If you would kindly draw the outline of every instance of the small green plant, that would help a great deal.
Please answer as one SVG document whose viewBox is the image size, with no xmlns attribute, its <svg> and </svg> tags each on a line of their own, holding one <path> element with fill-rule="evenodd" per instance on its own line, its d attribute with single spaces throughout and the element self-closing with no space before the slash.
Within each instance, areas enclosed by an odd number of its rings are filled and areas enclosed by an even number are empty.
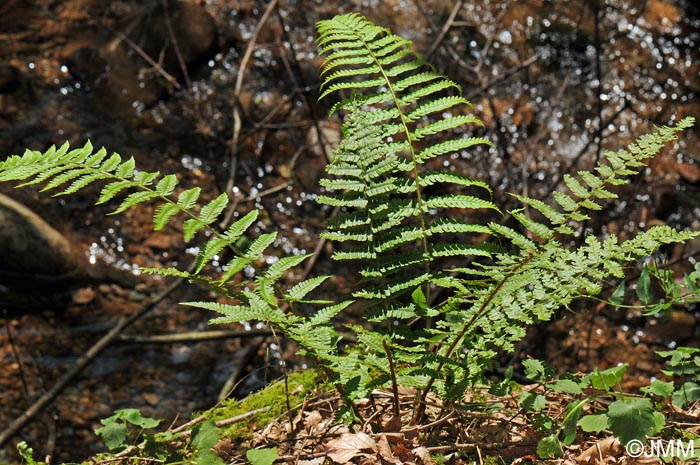
<svg viewBox="0 0 700 465">
<path fill-rule="evenodd" d="M 598 433 L 609 429 L 624 445 L 632 440 L 646 441 L 646 437 L 657 435 L 666 424 L 664 415 L 658 411 L 650 398 L 631 395 L 624 393 L 620 385 L 627 368 L 624 364 L 604 370 L 595 370 L 586 376 L 569 374 L 561 377 L 554 376 L 554 368 L 538 360 L 529 359 L 522 361 L 526 377 L 536 383 L 534 389 L 522 390 L 518 400 L 518 405 L 534 427 L 547 435 L 540 440 L 537 450 L 542 459 L 563 457 L 563 447 L 573 444 L 577 435 L 577 428 L 589 433 Z M 562 402 L 566 402 L 562 413 L 555 418 L 545 414 L 550 403 L 556 404 L 555 412 L 561 411 Z M 660 388 L 656 382 L 647 389 L 641 389 L 648 395 L 656 395 Z M 502 395 L 512 390 L 512 383 L 508 383 L 509 389 L 498 394 Z M 595 413 L 584 413 L 589 410 Z"/>
<path fill-rule="evenodd" d="M 114 415 L 101 420 L 102 427 L 95 430 L 95 434 L 102 437 L 108 449 L 113 452 L 117 452 L 127 447 L 129 443 L 134 443 L 140 438 L 144 430 L 154 428 L 160 424 L 161 420 L 154 419 L 142 416 L 139 410 L 131 408 L 114 411 Z"/>
<path fill-rule="evenodd" d="M 435 393 L 447 404 L 458 401 L 470 387 L 485 380 L 499 353 L 511 351 L 532 324 L 550 320 L 558 309 L 569 306 L 575 299 L 598 296 L 607 279 L 624 279 L 627 264 L 655 253 L 662 245 L 686 241 L 700 234 L 656 225 L 623 242 L 613 235 L 602 240 L 589 233 L 577 247 L 568 246 L 583 222 L 617 196 L 612 188 L 629 182 L 657 152 L 695 122 L 687 117 L 672 127 L 659 127 L 622 150 L 607 153 L 591 170 L 564 176 L 565 191 L 555 191 L 550 202 L 512 194 L 525 208 L 509 210 L 513 225 L 502 224 L 488 184 L 443 169 L 450 156 L 490 142 L 470 134 L 468 125 L 481 126 L 456 83 L 443 76 L 411 49 L 411 43 L 353 13 L 318 22 L 318 44 L 324 57 L 322 98 L 338 92 L 345 96 L 331 110 L 344 113 L 343 139 L 328 166 L 321 203 L 342 208 L 329 222 L 325 238 L 338 243 L 333 259 L 358 261 L 362 290 L 333 302 L 309 298 L 330 276 L 314 276 L 285 289 L 279 281 L 287 271 L 301 264 L 309 255 L 282 257 L 267 266 L 263 259 L 278 233 L 252 234 L 259 211 L 241 212 L 237 220 L 220 231 L 214 223 L 230 202 L 225 192 L 207 203 L 199 202 L 200 188 L 181 189 L 175 174 L 137 171 L 134 159 L 93 149 L 91 144 L 70 151 L 67 144 L 43 152 L 29 151 L 0 162 L 0 181 L 23 181 L 25 186 L 44 183 L 43 191 L 56 190 L 66 196 L 99 181 L 104 182 L 98 205 L 122 197 L 114 214 L 146 202 L 155 202 L 154 230 L 180 218 L 186 242 L 203 230 L 207 231 L 192 271 L 169 268 L 144 269 L 149 273 L 182 277 L 216 292 L 227 300 L 184 303 L 218 313 L 212 324 L 260 320 L 297 342 L 302 354 L 316 360 L 349 401 L 366 396 L 373 388 L 391 386 L 396 394 L 400 385 L 418 390 L 413 422 L 422 420 L 427 393 Z M 605 425 L 622 437 L 636 437 L 656 431 L 659 419 L 648 409 L 647 400 L 620 397 L 605 412 Z M 577 403 L 567 413 L 562 425 L 542 442 L 542 456 L 552 456 L 572 441 L 584 403 Z M 340 313 L 358 299 L 369 307 L 361 324 L 349 326 L 357 342 L 341 349 L 335 321 Z M 618 371 L 596 372 L 578 383 L 562 379 L 550 385 L 557 392 L 577 391 L 585 385 L 612 395 Z M 100 432 L 112 450 L 124 447 L 129 424 L 145 429 L 144 420 L 123 415 L 110 418 Z M 538 413 L 543 399 L 527 394 L 521 398 L 522 407 Z M 231 256 L 220 273 L 209 263 L 225 250 Z M 582 417 L 583 426 L 592 430 L 603 425 L 603 417 Z M 639 298 L 651 301 L 645 275 L 636 286 Z M 530 376 L 545 376 L 535 362 L 529 362 Z M 629 420 L 634 413 L 645 421 L 634 427 Z M 697 292 L 697 277 L 691 277 L 687 288 Z M 261 464 L 272 455 L 254 458 Z"/>
<path fill-rule="evenodd" d="M 102 437 L 109 451 L 114 454 L 124 452 L 128 449 L 134 449 L 139 456 L 151 456 L 168 464 L 211 465 L 223 465 L 221 458 L 212 449 L 220 439 L 220 432 L 213 421 L 206 421 L 198 423 L 189 434 L 179 434 L 168 431 L 161 433 L 147 433 L 146 430 L 155 428 L 160 424 L 161 420 L 144 417 L 138 409 L 129 408 L 115 411 L 114 415 L 101 420 L 103 427 L 96 429 L 95 433 Z M 171 447 L 177 443 L 179 447 Z"/>
<path fill-rule="evenodd" d="M 278 455 L 278 449 L 275 447 L 271 448 L 263 449 L 255 449 L 247 451 L 246 456 L 251 465 L 272 465 L 274 462 Z"/>
<path fill-rule="evenodd" d="M 700 366 L 700 349 L 688 347 L 680 347 L 673 350 L 657 352 L 661 357 L 669 359 L 666 362 L 666 370 L 662 370 L 664 374 L 678 378 L 690 378 L 675 390 L 671 382 L 665 383 L 657 380 L 652 386 L 654 387 L 654 393 L 666 397 L 672 397 L 673 404 L 680 408 L 684 408 L 700 400 Z"/>
<path fill-rule="evenodd" d="M 45 462 L 36 461 L 33 456 L 34 452 L 32 448 L 28 446 L 28 444 L 24 441 L 20 441 L 17 445 L 18 452 L 24 463 L 28 465 L 46 465 Z"/>
</svg>

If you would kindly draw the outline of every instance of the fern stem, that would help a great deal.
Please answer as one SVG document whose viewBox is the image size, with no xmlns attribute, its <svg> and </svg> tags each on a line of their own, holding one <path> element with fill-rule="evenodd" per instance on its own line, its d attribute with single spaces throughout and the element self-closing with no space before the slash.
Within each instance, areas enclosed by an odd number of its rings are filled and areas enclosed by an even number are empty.
<svg viewBox="0 0 700 465">
<path fill-rule="evenodd" d="M 443 355 L 444 359 L 448 359 L 478 319 L 483 316 L 493 300 L 501 289 L 510 278 L 533 259 L 537 255 L 533 254 L 528 254 L 530 255 L 508 272 L 506 276 L 502 278 L 485 299 L 479 308 L 465 324 L 449 346 Z M 432 376 L 424 388 L 417 406 L 413 421 L 415 425 L 423 417 L 426 399 L 437 377 Z M 435 373 L 441 373 L 446 361 L 442 360 L 435 369 Z"/>
<path fill-rule="evenodd" d="M 359 33 L 358 37 L 362 42 L 377 66 L 382 77 L 386 83 L 393 100 L 394 106 L 397 108 L 404 134 L 408 143 L 413 170 L 413 178 L 416 185 L 416 199 L 419 212 L 420 225 L 422 234 L 421 236 L 424 254 L 424 266 L 427 275 L 430 275 L 430 252 L 427 239 L 428 233 L 425 217 L 425 212 L 420 180 L 421 180 L 414 144 L 411 137 L 411 133 L 404 113 L 395 89 L 383 66 L 379 61 L 369 45 Z M 428 302 L 430 302 L 430 288 L 429 283 L 426 283 L 424 293 Z"/>
<path fill-rule="evenodd" d="M 392 385 L 393 397 L 393 401 L 394 417 L 400 417 L 399 395 L 398 388 L 397 379 L 394 362 L 391 353 L 390 349 L 385 339 L 382 340 L 382 345 L 386 353 L 389 365 L 391 379 Z"/>
</svg>

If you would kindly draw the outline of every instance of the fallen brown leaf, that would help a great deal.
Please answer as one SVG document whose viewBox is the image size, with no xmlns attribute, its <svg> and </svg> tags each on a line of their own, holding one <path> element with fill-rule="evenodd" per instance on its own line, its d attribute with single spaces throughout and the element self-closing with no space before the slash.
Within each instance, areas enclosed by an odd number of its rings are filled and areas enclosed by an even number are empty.
<svg viewBox="0 0 700 465">
<path fill-rule="evenodd" d="M 398 465 L 402 464 L 400 460 L 394 456 L 387 438 L 385 435 L 381 435 L 377 444 L 377 449 L 379 454 L 383 461 L 389 463 L 393 463 Z"/>
<path fill-rule="evenodd" d="M 330 459 L 339 464 L 351 463 L 352 459 L 360 455 L 362 451 L 369 452 L 377 452 L 377 445 L 374 439 L 365 433 L 360 432 L 355 434 L 347 433 L 343 434 L 339 438 L 329 441 L 325 448 Z"/>
<path fill-rule="evenodd" d="M 575 460 L 579 463 L 599 463 L 602 457 L 603 463 L 607 463 L 607 459 L 619 455 L 622 451 L 622 447 L 619 441 L 616 437 L 609 437 L 597 442 L 593 445 L 581 453 Z"/>
<path fill-rule="evenodd" d="M 400 443 L 395 446 L 393 451 L 395 456 L 396 456 L 403 462 L 413 462 L 415 459 L 413 452 Z"/>
<path fill-rule="evenodd" d="M 427 448 L 421 446 L 413 449 L 413 455 L 421 461 L 423 465 L 436 465 L 432 458 Z"/>
</svg>

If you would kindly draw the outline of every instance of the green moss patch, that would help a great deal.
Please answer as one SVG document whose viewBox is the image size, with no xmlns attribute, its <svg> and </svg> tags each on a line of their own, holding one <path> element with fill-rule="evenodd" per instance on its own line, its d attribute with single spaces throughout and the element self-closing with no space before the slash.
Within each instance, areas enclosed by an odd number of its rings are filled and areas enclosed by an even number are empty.
<svg viewBox="0 0 700 465">
<path fill-rule="evenodd" d="M 228 419 L 267 407 L 271 407 L 242 421 L 221 429 L 221 436 L 230 438 L 235 442 L 250 439 L 254 431 L 263 427 L 273 420 L 280 417 L 286 413 L 288 404 L 293 408 L 315 393 L 317 390 L 325 387 L 325 381 L 322 374 L 314 370 L 307 370 L 293 373 L 288 376 L 286 388 L 284 380 L 279 381 L 241 400 L 229 399 L 224 401 L 218 406 L 204 413 L 208 419 L 215 421 Z M 287 396 L 289 396 L 289 401 L 287 404 Z"/>
</svg>

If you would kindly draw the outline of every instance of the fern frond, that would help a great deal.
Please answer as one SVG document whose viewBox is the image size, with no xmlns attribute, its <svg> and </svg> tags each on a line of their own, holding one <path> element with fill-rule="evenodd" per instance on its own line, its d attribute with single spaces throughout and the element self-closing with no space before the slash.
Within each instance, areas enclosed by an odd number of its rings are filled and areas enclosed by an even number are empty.
<svg viewBox="0 0 700 465">
<path fill-rule="evenodd" d="M 331 276 L 324 276 L 326 275 L 310 278 L 300 282 L 288 290 L 285 296 L 286 300 L 294 302 L 296 301 L 300 301 L 306 297 L 310 293 L 326 281 Z"/>
<path fill-rule="evenodd" d="M 427 147 L 416 154 L 416 158 L 419 163 L 424 163 L 426 160 L 447 154 L 459 152 L 477 145 L 493 145 L 491 142 L 483 138 L 477 137 L 466 137 L 464 138 L 454 139 L 432 145 L 432 146 Z"/>
<path fill-rule="evenodd" d="M 411 135 L 411 140 L 419 140 L 429 135 L 433 135 L 442 132 L 460 127 L 469 124 L 474 123 L 481 124 L 481 121 L 477 118 L 471 115 L 459 115 L 440 120 L 415 129 Z"/>
<path fill-rule="evenodd" d="M 176 205 L 165 203 L 157 207 L 154 216 L 153 220 L 154 224 L 154 230 L 158 231 L 164 228 L 175 215 L 181 211 Z"/>
<path fill-rule="evenodd" d="M 455 194 L 453 195 L 437 196 L 428 199 L 424 204 L 429 208 L 452 208 L 475 209 L 491 209 L 500 212 L 497 206 L 490 201 L 478 198 L 473 196 Z"/>
<path fill-rule="evenodd" d="M 305 260 L 314 254 L 306 254 L 304 255 L 289 256 L 281 258 L 272 264 L 267 270 L 264 275 L 264 278 L 273 282 L 274 282 L 283 276 L 285 272 L 292 268 L 297 266 Z"/>
<path fill-rule="evenodd" d="M 425 103 L 419 106 L 406 115 L 407 119 L 412 122 L 434 113 L 439 113 L 459 105 L 464 105 L 471 106 L 470 102 L 460 96 L 445 96 Z M 473 117 L 470 117 L 474 119 L 464 123 L 472 123 L 483 124 L 481 121 Z"/>
<path fill-rule="evenodd" d="M 318 310 L 309 320 L 309 324 L 313 326 L 317 326 L 325 324 L 330 323 L 331 319 L 338 315 L 342 311 L 354 302 L 352 301 L 343 301 L 339 303 L 334 305 L 328 306 Z"/>
<path fill-rule="evenodd" d="M 201 188 L 197 187 L 182 191 L 178 197 L 177 205 L 184 209 L 192 209 L 196 204 L 201 192 Z"/>
</svg>

